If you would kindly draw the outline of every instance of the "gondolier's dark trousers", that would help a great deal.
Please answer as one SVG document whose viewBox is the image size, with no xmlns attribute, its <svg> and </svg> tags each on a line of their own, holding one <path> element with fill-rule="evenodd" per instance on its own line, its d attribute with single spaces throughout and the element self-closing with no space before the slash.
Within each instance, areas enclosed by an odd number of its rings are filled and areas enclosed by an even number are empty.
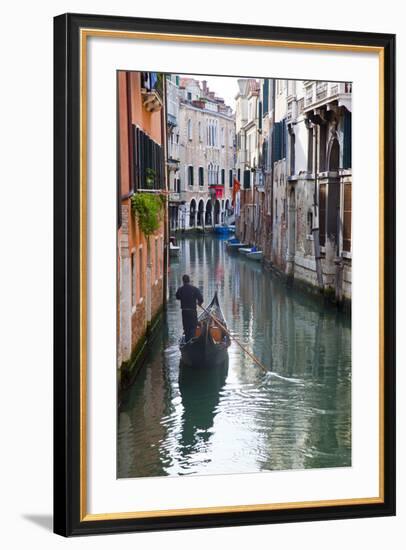
<svg viewBox="0 0 406 550">
<path fill-rule="evenodd" d="M 186 342 L 190 340 L 194 335 L 195 337 L 195 332 L 197 324 L 197 313 L 196 309 L 182 309 L 182 320 L 185 337 Z"/>
</svg>

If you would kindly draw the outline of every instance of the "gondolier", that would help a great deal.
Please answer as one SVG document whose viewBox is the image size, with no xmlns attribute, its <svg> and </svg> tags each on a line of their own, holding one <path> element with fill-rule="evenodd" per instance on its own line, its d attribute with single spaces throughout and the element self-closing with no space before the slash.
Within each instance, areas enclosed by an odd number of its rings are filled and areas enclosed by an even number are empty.
<svg viewBox="0 0 406 550">
<path fill-rule="evenodd" d="M 185 274 L 182 278 L 183 284 L 176 292 L 176 299 L 180 300 L 182 312 L 182 320 L 185 337 L 186 342 L 190 340 L 195 334 L 197 323 L 197 304 L 202 305 L 203 301 L 203 296 L 198 288 L 190 284 L 190 276 Z"/>
</svg>

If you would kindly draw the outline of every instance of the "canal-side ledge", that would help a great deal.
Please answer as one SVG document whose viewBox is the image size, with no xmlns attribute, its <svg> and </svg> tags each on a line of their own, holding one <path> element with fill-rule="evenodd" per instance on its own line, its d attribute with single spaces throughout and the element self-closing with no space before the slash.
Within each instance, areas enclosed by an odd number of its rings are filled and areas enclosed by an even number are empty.
<svg viewBox="0 0 406 550">
<path fill-rule="evenodd" d="M 268 260 L 263 259 L 262 264 L 263 268 L 284 282 L 288 286 L 296 289 L 307 294 L 320 303 L 339 309 L 347 314 L 351 314 L 351 299 L 344 297 L 341 302 L 337 302 L 335 295 L 335 289 L 332 287 L 327 287 L 323 290 L 307 281 L 296 277 L 287 275 L 287 274 L 279 269 Z"/>
<path fill-rule="evenodd" d="M 134 349 L 129 360 L 122 363 L 120 367 L 117 370 L 117 378 L 119 402 L 121 401 L 121 393 L 127 389 L 133 384 L 136 377 L 143 365 L 144 364 L 149 347 L 153 342 L 157 336 L 158 330 L 162 323 L 164 308 L 162 304 L 157 312 L 138 343 Z"/>
<path fill-rule="evenodd" d="M 212 226 L 208 227 L 202 227 L 182 228 L 178 228 L 170 231 L 174 231 L 177 234 L 198 235 L 203 235 L 207 233 L 214 233 L 214 230 Z"/>
</svg>

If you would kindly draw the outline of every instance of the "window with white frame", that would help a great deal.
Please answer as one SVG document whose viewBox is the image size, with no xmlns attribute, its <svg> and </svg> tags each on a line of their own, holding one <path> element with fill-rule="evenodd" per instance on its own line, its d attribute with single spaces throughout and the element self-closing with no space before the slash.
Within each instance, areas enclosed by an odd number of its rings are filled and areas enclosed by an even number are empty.
<svg viewBox="0 0 406 550">
<path fill-rule="evenodd" d="M 193 186 L 194 184 L 194 169 L 192 165 L 188 166 L 188 184 L 189 186 Z"/>
</svg>

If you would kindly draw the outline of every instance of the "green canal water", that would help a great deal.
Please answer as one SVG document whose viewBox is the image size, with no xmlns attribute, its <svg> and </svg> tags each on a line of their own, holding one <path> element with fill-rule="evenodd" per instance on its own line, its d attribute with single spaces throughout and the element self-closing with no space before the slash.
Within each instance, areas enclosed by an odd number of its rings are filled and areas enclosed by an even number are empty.
<svg viewBox="0 0 406 550">
<path fill-rule="evenodd" d="M 255 262 L 242 258 L 239 253 L 227 254 L 223 239 L 207 236 L 180 239 L 181 257 L 170 264 L 170 297 L 163 325 L 135 382 L 124 395 L 118 412 L 117 473 L 119 478 L 152 476 L 217 474 L 351 466 L 351 323 L 349 317 L 297 290 L 290 289 Z M 265 374 L 234 342 L 229 349 L 229 363 L 222 369 L 205 373 L 185 371 L 180 365 L 178 340 L 182 330 L 180 309 L 174 295 L 184 273 L 190 274 L 192 283 L 201 288 L 207 305 L 216 290 L 230 330 L 268 368 Z"/>
</svg>

